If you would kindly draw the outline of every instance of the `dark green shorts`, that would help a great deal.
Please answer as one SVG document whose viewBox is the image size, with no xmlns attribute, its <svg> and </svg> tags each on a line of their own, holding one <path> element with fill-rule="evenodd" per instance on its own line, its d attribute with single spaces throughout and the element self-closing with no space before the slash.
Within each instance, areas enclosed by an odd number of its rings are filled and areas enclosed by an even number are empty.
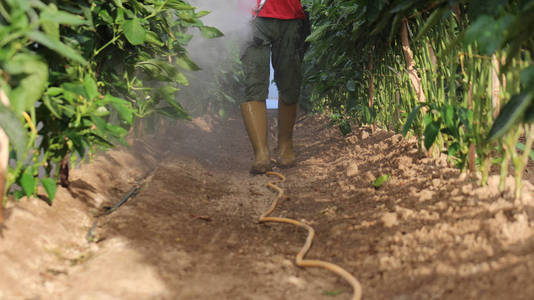
<svg viewBox="0 0 534 300">
<path fill-rule="evenodd" d="M 277 85 L 279 92 L 279 98 L 287 104 L 293 104 L 298 101 L 302 79 L 301 67 L 303 58 L 304 40 L 302 29 L 304 22 L 303 20 L 283 20 L 268 18 L 255 18 L 252 24 L 252 33 L 247 45 L 241 58 L 244 68 L 245 74 L 246 97 L 245 101 L 264 101 L 268 97 L 270 66 L 270 59 L 271 53 L 274 72 L 274 79 Z"/>
</svg>

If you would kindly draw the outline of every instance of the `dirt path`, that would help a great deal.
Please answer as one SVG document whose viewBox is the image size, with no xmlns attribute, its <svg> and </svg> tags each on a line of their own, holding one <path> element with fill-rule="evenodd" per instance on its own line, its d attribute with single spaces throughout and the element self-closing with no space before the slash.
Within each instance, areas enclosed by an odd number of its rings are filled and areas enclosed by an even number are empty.
<svg viewBox="0 0 534 300">
<path fill-rule="evenodd" d="M 239 119 L 223 121 L 200 118 L 167 131 L 167 139 L 136 144 L 133 150 L 116 150 L 100 156 L 93 162 L 74 172 L 71 190 L 60 189 L 53 209 L 36 199 L 10 204 L 0 246 L 0 299 L 350 299 L 351 287 L 328 271 L 296 268 L 292 261 L 305 239 L 305 232 L 287 225 L 257 225 L 256 219 L 269 205 L 275 195 L 264 186 L 270 179 L 265 176 L 250 176 L 247 172 L 251 154 L 242 123 Z M 531 185 L 527 184 L 526 196 L 521 203 L 515 203 L 496 189 L 497 176 L 490 179 L 490 187 L 480 188 L 443 162 L 420 157 L 414 144 L 388 132 L 360 130 L 344 138 L 319 117 L 306 117 L 296 129 L 297 168 L 282 171 L 289 179 L 281 185 L 289 196 L 274 214 L 308 221 L 318 232 L 310 256 L 342 265 L 362 282 L 365 299 L 532 299 L 534 292 L 534 204 Z M 111 215 L 100 218 L 92 243 L 87 243 L 86 236 L 98 213 L 118 200 L 148 174 L 137 195 Z M 391 174 L 391 179 L 378 190 L 371 185 L 376 176 Z"/>
</svg>

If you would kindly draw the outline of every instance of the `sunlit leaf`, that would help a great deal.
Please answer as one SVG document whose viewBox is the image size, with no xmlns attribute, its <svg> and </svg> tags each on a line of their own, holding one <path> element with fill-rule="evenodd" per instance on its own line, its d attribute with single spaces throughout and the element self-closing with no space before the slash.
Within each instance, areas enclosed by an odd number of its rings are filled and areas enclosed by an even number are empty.
<svg viewBox="0 0 534 300">
<path fill-rule="evenodd" d="M 41 21 L 52 21 L 59 24 L 70 25 L 74 26 L 79 25 L 88 24 L 87 20 L 84 19 L 80 16 L 69 13 L 68 12 L 51 8 L 45 10 L 40 14 L 41 18 Z"/>
<path fill-rule="evenodd" d="M 224 35 L 221 31 L 214 27 L 206 26 L 200 26 L 199 28 L 201 32 L 201 33 L 204 37 L 209 39 L 219 37 L 224 36 Z"/>
<path fill-rule="evenodd" d="M 99 96 L 99 94 L 97 84 L 93 77 L 88 74 L 87 73 L 84 80 L 84 84 L 85 90 L 89 98 L 89 100 L 92 100 Z"/>
<path fill-rule="evenodd" d="M 85 65 L 87 62 L 78 52 L 64 44 L 61 41 L 55 40 L 38 31 L 31 31 L 26 35 L 31 39 L 40 44 L 52 50 L 65 57 Z"/>
<path fill-rule="evenodd" d="M 144 28 L 141 24 L 139 18 L 135 18 L 131 20 L 126 20 L 122 26 L 125 35 L 128 41 L 133 45 L 140 45 L 144 43 L 145 41 L 146 36 L 146 32 Z"/>
<path fill-rule="evenodd" d="M 47 194 L 49 203 L 52 204 L 55 198 L 55 197 L 57 190 L 57 185 L 56 181 L 50 178 L 41 178 L 40 180 L 41 184 L 45 190 Z"/>
<path fill-rule="evenodd" d="M 36 184 L 36 180 L 30 169 L 27 169 L 21 176 L 20 181 L 19 181 L 24 192 L 27 197 L 28 197 L 32 196 L 35 192 Z"/>
<path fill-rule="evenodd" d="M 126 100 L 112 96 L 108 94 L 107 94 L 104 99 L 107 103 L 111 103 L 111 104 L 117 111 L 122 120 L 126 121 L 130 125 L 133 121 L 133 110 L 131 104 L 131 103 Z"/>
<path fill-rule="evenodd" d="M 40 99 L 46 87 L 48 79 L 48 65 L 37 56 L 30 54 L 22 53 L 15 56 L 5 64 L 5 70 L 12 76 L 16 75 L 22 77 L 17 87 L 9 93 L 12 109 L 16 112 L 20 113 L 29 110 L 34 107 L 36 101 Z"/>
</svg>

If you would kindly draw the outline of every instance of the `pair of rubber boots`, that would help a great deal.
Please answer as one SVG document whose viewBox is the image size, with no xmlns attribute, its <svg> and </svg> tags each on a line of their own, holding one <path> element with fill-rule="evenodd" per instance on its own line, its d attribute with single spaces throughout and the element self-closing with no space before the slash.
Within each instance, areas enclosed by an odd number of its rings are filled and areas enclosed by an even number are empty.
<svg viewBox="0 0 534 300">
<path fill-rule="evenodd" d="M 254 162 L 249 173 L 256 174 L 264 174 L 272 169 L 269 149 L 267 139 L 267 114 L 265 101 L 250 101 L 241 104 L 241 110 L 243 118 L 254 152 Z M 278 163 L 281 168 L 287 168 L 295 165 L 295 156 L 293 148 L 293 128 L 296 120 L 297 104 L 288 105 L 279 100 L 279 105 L 278 110 L 279 114 L 278 131 L 278 150 L 279 158 Z"/>
</svg>

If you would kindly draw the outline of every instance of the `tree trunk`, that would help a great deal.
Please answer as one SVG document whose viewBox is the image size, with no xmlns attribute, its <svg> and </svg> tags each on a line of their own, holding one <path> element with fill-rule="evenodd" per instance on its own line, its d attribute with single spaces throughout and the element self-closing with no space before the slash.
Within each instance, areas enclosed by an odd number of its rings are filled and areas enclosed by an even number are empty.
<svg viewBox="0 0 534 300">
<path fill-rule="evenodd" d="M 9 140 L 7 135 L 1 127 L 0 129 L 0 225 L 3 221 L 3 208 L 6 184 L 7 171 L 9 156 Z M 10 104 L 9 100 L 6 95 L 2 89 L 0 89 L 0 102 L 5 106 L 9 106 Z"/>
<path fill-rule="evenodd" d="M 414 88 L 419 102 L 422 103 L 426 103 L 426 98 L 424 94 L 420 78 L 417 70 L 415 67 L 415 62 L 413 53 L 410 47 L 408 32 L 408 20 L 404 17 L 402 24 L 401 30 L 401 34 L 402 46 L 406 62 L 410 80 Z"/>
<path fill-rule="evenodd" d="M 500 102 L 500 92 L 501 84 L 499 78 L 500 69 L 500 65 L 496 55 L 494 54 L 492 57 L 492 79 L 491 83 L 492 87 L 492 97 L 493 117 L 495 118 L 499 115 L 501 103 Z"/>
</svg>

